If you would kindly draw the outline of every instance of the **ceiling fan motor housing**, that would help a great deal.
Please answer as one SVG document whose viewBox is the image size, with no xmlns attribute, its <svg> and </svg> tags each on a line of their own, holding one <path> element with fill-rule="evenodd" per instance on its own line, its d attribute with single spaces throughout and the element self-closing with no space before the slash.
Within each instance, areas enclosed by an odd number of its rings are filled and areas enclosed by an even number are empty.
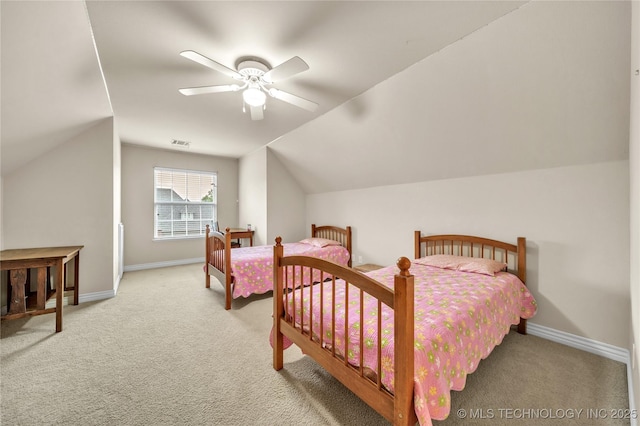
<svg viewBox="0 0 640 426">
<path fill-rule="evenodd" d="M 238 71 L 241 75 L 246 77 L 250 81 L 257 83 L 265 73 L 269 71 L 269 68 L 264 64 L 260 62 L 253 60 L 246 60 L 238 64 Z M 267 80 L 263 82 L 268 83 Z"/>
</svg>

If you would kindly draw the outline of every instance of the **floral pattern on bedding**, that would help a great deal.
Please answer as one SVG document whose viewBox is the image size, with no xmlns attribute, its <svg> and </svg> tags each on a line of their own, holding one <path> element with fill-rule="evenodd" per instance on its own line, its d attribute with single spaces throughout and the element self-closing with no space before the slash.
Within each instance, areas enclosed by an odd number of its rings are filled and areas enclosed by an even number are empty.
<svg viewBox="0 0 640 426">
<path fill-rule="evenodd" d="M 262 294 L 273 290 L 273 245 L 268 245 L 261 246 L 245 247 L 232 249 L 231 262 L 231 270 L 234 277 L 233 298 L 246 297 L 252 294 Z M 327 246 L 322 248 L 307 244 L 295 242 L 282 244 L 285 256 L 302 255 L 314 257 L 335 262 L 344 266 L 348 264 L 350 257 L 348 250 L 342 246 Z M 310 284 L 308 273 L 303 272 L 304 285 Z M 318 280 L 320 271 L 314 270 L 314 281 Z M 296 270 L 296 282 L 300 282 L 300 270 Z"/>
<path fill-rule="evenodd" d="M 414 276 L 415 354 L 414 399 L 416 413 L 421 426 L 432 425 L 431 419 L 444 420 L 449 416 L 451 390 L 463 390 L 467 375 L 475 371 L 480 360 L 486 358 L 510 330 L 510 326 L 519 323 L 520 317 L 527 319 L 534 315 L 537 308 L 535 300 L 524 284 L 514 274 L 499 272 L 494 277 L 481 274 L 448 270 L 427 266 L 412 264 L 410 271 Z M 359 300 L 359 289 L 349 285 L 349 330 L 348 359 L 351 364 L 358 365 L 360 357 L 359 350 L 360 331 L 362 327 L 365 344 L 363 359 L 364 367 L 376 371 L 377 359 L 377 300 L 365 295 L 364 324 L 360 325 Z M 323 323 L 324 344 L 329 348 L 335 338 L 335 350 L 344 356 L 345 302 L 345 288 L 343 280 L 336 280 L 336 334 L 331 336 L 331 283 L 325 283 L 323 296 L 325 308 Z M 382 383 L 393 392 L 394 362 L 393 310 L 382 304 Z M 303 289 L 303 326 L 309 330 L 309 292 L 313 289 L 314 308 L 312 328 L 315 334 L 320 331 L 319 316 L 320 284 Z M 397 267 L 391 266 L 365 274 L 393 289 Z M 296 322 L 300 324 L 300 289 L 296 293 Z M 293 298 L 290 294 L 285 300 L 287 312 L 291 312 Z"/>
</svg>

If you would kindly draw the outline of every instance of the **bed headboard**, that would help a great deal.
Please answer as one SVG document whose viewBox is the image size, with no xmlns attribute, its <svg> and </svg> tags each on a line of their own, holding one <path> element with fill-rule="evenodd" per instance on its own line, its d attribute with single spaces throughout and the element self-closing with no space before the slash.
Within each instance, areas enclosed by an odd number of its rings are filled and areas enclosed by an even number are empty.
<svg viewBox="0 0 640 426">
<path fill-rule="evenodd" d="M 517 237 L 517 244 L 513 244 L 480 237 L 463 235 L 438 235 L 422 236 L 420 231 L 415 231 L 415 258 L 418 258 L 430 255 L 443 254 L 472 257 L 493 259 L 507 264 L 508 271 L 518 276 L 522 282 L 526 284 L 526 239 L 523 237 Z"/>
<path fill-rule="evenodd" d="M 311 225 L 311 235 L 312 237 L 329 239 L 340 242 L 340 244 L 348 250 L 350 256 L 348 266 L 351 267 L 352 263 L 351 257 L 352 255 L 352 232 L 350 226 L 343 228 L 332 226 L 317 226 L 314 224 Z"/>
</svg>

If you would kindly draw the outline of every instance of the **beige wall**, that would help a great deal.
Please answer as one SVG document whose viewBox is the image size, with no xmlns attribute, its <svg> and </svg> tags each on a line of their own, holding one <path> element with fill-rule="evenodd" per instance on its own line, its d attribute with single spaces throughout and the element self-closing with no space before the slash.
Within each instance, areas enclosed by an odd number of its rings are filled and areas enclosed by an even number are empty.
<svg viewBox="0 0 640 426">
<path fill-rule="evenodd" d="M 116 155 L 118 141 L 114 134 L 113 118 L 103 120 L 78 136 L 61 145 L 10 174 L 3 176 L 2 223 L 2 247 L 7 248 L 19 248 L 52 246 L 85 245 L 80 254 L 80 301 L 87 301 L 86 295 L 97 299 L 113 296 L 118 279 L 114 271 L 114 240 L 118 190 L 115 186 L 114 169 L 119 161 Z"/>
<path fill-rule="evenodd" d="M 276 237 L 281 236 L 284 242 L 294 242 L 310 236 L 310 227 L 305 227 L 305 209 L 306 205 L 304 192 L 295 179 L 291 176 L 271 150 L 267 148 L 267 217 L 268 221 L 267 244 L 274 244 Z"/>
<path fill-rule="evenodd" d="M 413 257 L 413 230 L 420 230 L 428 235 L 454 233 L 474 235 L 514 242 L 519 235 L 527 238 L 528 284 L 539 303 L 539 312 L 530 322 L 624 348 L 628 347 L 630 314 L 629 297 L 629 200 L 629 174 L 627 161 L 596 164 L 388 186 L 307 196 L 307 223 L 333 223 L 348 224 L 354 227 L 354 261 L 390 265 L 400 256 Z"/>
<path fill-rule="evenodd" d="M 242 227 L 250 223 L 256 230 L 254 237 L 254 245 L 269 245 L 273 244 L 277 236 L 282 237 L 284 242 L 297 241 L 309 235 L 311 230 L 305 227 L 305 194 L 297 182 L 274 155 L 268 147 L 263 147 L 241 158 L 240 162 L 239 179 L 240 185 L 239 222 Z"/>
<path fill-rule="evenodd" d="M 254 237 L 254 245 L 261 245 L 266 244 L 267 238 L 267 171 L 266 148 L 263 147 L 241 158 L 239 164 L 239 223 L 243 227 L 250 223 L 255 230 Z"/>
<path fill-rule="evenodd" d="M 632 319 L 631 327 L 631 352 L 633 371 L 632 377 L 634 386 L 635 408 L 640 407 L 640 370 L 638 366 L 639 359 L 637 347 L 640 341 L 640 199 L 640 74 L 640 2 L 634 1 L 632 5 L 632 39 L 631 62 L 631 97 L 630 160 L 630 258 L 631 271 L 630 275 Z M 636 351 L 632 350 L 635 345 Z"/>
<path fill-rule="evenodd" d="M 200 155 L 178 151 L 152 149 L 129 144 L 122 144 L 122 222 L 124 226 L 124 269 L 158 266 L 181 263 L 195 262 L 204 258 L 204 237 L 176 240 L 154 241 L 154 193 L 153 170 L 155 166 L 171 168 L 218 172 L 218 220 L 221 227 L 237 225 L 238 212 L 237 206 L 238 194 L 238 159 Z"/>
</svg>

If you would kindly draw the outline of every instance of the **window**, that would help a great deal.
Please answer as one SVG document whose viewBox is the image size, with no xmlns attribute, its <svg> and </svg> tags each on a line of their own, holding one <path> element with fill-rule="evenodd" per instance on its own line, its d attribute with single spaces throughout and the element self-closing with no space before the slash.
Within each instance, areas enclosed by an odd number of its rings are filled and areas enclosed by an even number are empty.
<svg viewBox="0 0 640 426">
<path fill-rule="evenodd" d="M 217 217 L 217 174 L 213 172 L 206 172 L 161 168 L 155 167 L 154 172 L 154 203 L 155 207 L 154 230 L 156 239 L 168 239 L 196 237 L 205 235 L 206 224 L 212 227 Z"/>
</svg>

